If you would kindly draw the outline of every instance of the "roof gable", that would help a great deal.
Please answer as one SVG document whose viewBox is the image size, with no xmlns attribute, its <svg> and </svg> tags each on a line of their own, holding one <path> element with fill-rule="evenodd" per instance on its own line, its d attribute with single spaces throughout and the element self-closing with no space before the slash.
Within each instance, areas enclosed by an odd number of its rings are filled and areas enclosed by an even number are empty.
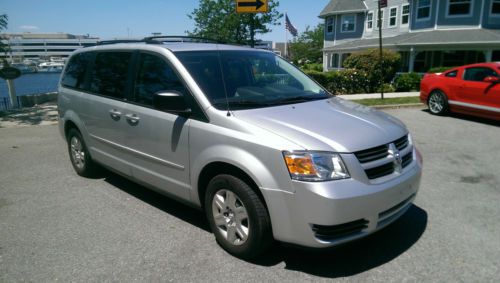
<svg viewBox="0 0 500 283">
<path fill-rule="evenodd" d="M 322 11 L 319 16 L 320 17 L 324 17 L 328 15 L 340 14 L 348 12 L 360 12 L 367 11 L 367 8 L 364 3 L 363 0 L 330 0 L 330 1 Z"/>
</svg>

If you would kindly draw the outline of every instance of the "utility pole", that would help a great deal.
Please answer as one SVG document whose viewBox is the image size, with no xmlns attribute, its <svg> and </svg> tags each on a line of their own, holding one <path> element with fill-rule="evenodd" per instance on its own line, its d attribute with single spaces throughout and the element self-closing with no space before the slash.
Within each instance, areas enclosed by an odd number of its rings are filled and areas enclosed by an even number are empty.
<svg viewBox="0 0 500 283">
<path fill-rule="evenodd" d="M 379 56 L 380 74 L 381 94 L 381 99 L 384 99 L 384 81 L 385 75 L 384 77 L 383 58 L 383 52 L 382 47 L 383 49 L 382 34 L 382 29 L 383 25 L 382 18 L 382 12 L 381 14 L 382 8 L 388 7 L 387 6 L 387 0 L 379 0 L 378 3 L 378 19 L 377 24 L 379 31 L 379 52 L 380 52 Z"/>
</svg>

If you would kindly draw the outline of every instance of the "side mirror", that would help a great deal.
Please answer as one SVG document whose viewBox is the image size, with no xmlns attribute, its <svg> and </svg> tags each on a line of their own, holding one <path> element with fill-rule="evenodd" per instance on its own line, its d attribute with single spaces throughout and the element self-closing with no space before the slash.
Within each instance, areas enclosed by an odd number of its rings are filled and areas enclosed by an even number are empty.
<svg viewBox="0 0 500 283">
<path fill-rule="evenodd" d="M 492 76 L 488 76 L 482 80 L 484 81 L 482 82 L 493 83 L 499 83 L 500 81 L 500 79 L 498 77 Z"/>
<path fill-rule="evenodd" d="M 155 109 L 175 114 L 182 116 L 189 116 L 191 113 L 191 109 L 187 108 L 187 106 L 184 97 L 180 92 L 174 91 L 167 91 L 161 92 L 156 93 L 153 97 L 153 106 Z"/>
</svg>

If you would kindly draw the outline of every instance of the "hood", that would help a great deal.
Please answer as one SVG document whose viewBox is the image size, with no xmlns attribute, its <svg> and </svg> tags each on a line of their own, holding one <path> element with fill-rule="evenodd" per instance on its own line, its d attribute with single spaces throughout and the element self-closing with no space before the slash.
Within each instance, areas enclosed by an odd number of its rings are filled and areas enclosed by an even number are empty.
<svg viewBox="0 0 500 283">
<path fill-rule="evenodd" d="M 371 108 L 338 98 L 333 98 L 317 101 L 266 108 L 237 111 L 233 112 L 235 117 L 249 123 L 267 130 L 287 139 L 308 150 L 331 151 L 346 153 L 354 152 L 370 148 L 391 142 L 408 133 L 404 124 L 399 120 L 389 115 Z"/>
</svg>

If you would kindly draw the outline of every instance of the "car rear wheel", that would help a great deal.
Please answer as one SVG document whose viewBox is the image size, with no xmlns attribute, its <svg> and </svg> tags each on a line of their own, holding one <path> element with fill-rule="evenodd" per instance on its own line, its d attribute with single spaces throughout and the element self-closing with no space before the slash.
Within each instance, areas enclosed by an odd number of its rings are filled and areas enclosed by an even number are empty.
<svg viewBox="0 0 500 283">
<path fill-rule="evenodd" d="M 68 150 L 70 157 L 71 162 L 74 169 L 78 175 L 86 177 L 91 177 L 95 174 L 97 166 L 92 160 L 89 154 L 85 143 L 79 131 L 73 128 L 68 131 L 67 139 L 68 145 Z"/>
<path fill-rule="evenodd" d="M 270 221 L 267 210 L 262 201 L 249 185 L 239 178 L 231 175 L 218 175 L 211 180 L 208 185 L 205 201 L 205 210 L 211 228 L 219 245 L 229 253 L 243 259 L 248 259 L 253 258 L 263 253 L 272 244 L 272 237 Z"/>
<path fill-rule="evenodd" d="M 428 102 L 430 112 L 435 115 L 443 115 L 447 113 L 448 111 L 448 103 L 446 95 L 441 91 L 437 90 L 435 90 L 430 94 Z"/>
</svg>

